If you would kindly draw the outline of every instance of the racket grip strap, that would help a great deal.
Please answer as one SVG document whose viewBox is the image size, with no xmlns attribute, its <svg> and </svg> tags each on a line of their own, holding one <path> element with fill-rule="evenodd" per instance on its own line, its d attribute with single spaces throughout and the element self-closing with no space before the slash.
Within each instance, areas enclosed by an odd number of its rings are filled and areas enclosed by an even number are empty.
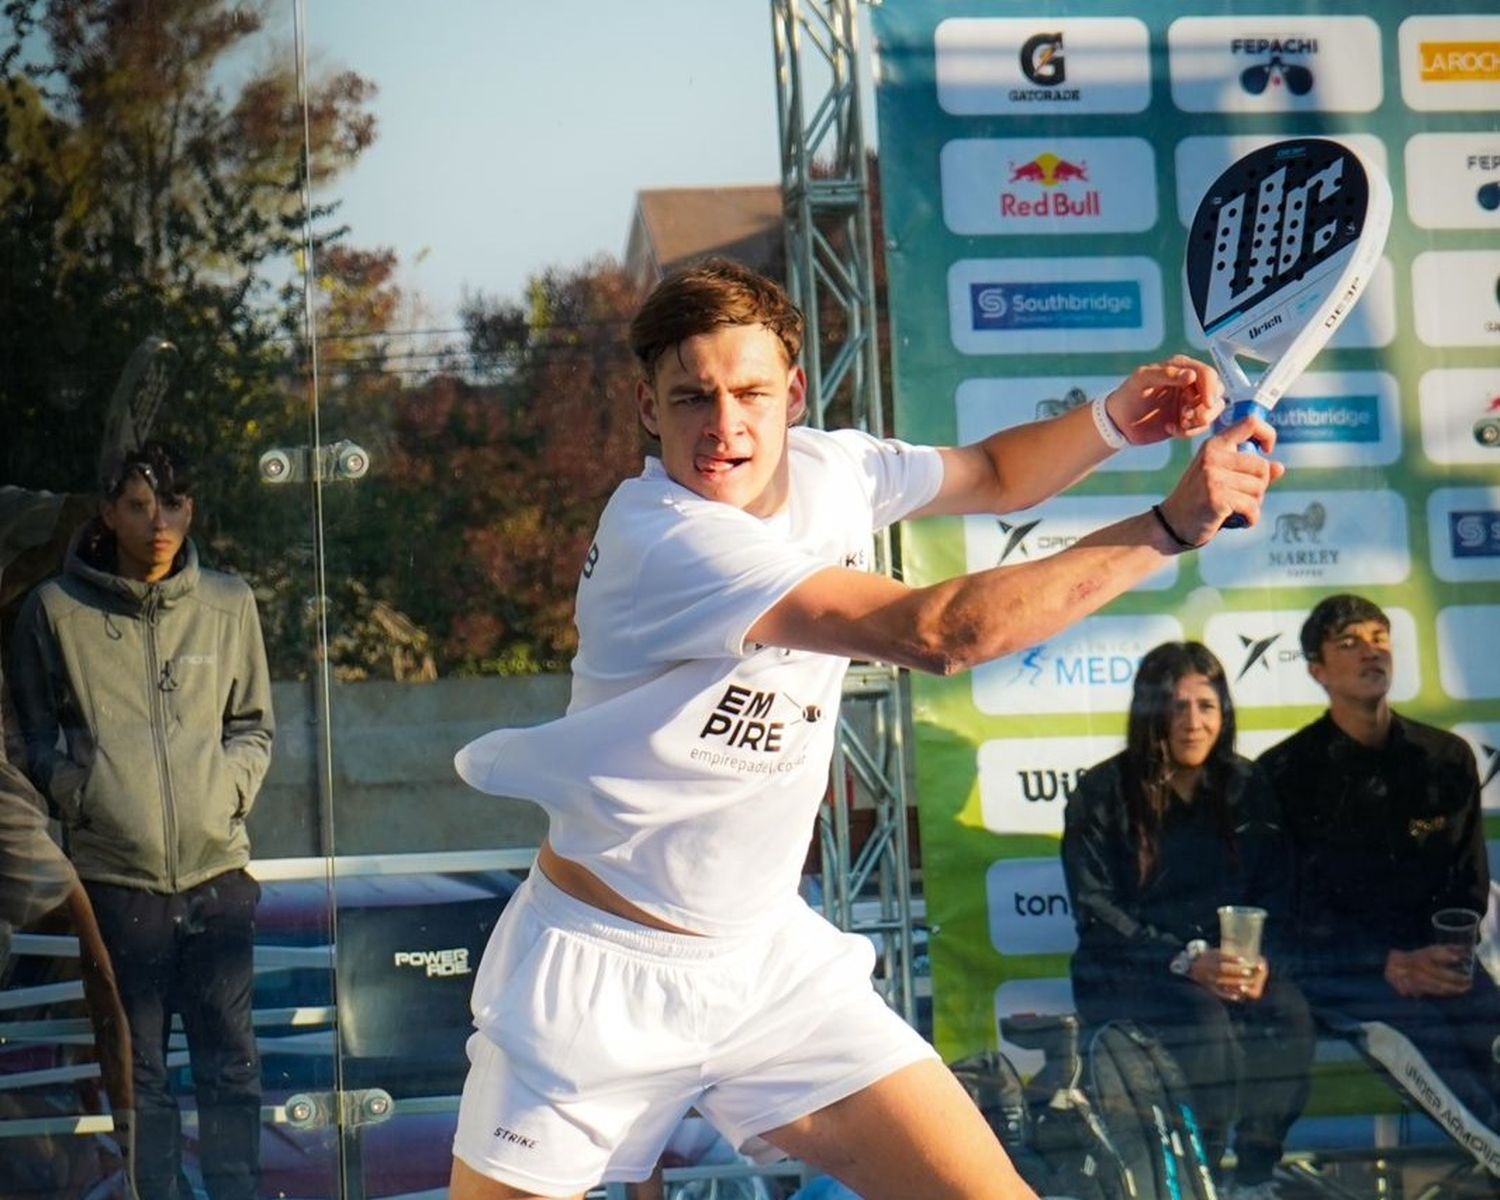
<svg viewBox="0 0 1500 1200">
<path fill-rule="evenodd" d="M 1188 541 L 1180 535 L 1167 519 L 1161 505 L 1158 503 L 1151 506 L 1151 512 L 1162 528 L 1181 551 L 1196 549 L 1201 544 Z"/>
</svg>

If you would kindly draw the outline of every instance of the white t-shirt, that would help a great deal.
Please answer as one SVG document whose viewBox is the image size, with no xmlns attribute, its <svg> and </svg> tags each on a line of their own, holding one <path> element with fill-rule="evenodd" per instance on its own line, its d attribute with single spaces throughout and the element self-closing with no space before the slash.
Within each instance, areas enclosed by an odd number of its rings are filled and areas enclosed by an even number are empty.
<svg viewBox="0 0 1500 1200">
<path fill-rule="evenodd" d="M 828 565 L 870 569 L 873 533 L 932 500 L 942 480 L 939 452 L 849 430 L 829 432 L 798 428 L 789 433 L 790 497 L 787 509 L 766 521 L 700 496 L 670 480 L 659 460 L 649 457 L 642 475 L 621 485 L 605 509 L 579 585 L 576 619 L 581 635 L 568 714 L 543 726 L 493 731 L 462 748 L 454 761 L 461 778 L 482 792 L 533 799 L 550 814 L 549 842 L 559 855 L 582 864 L 632 904 L 675 925 L 709 935 L 746 933 L 794 898 L 816 811 L 826 787 L 847 658 L 744 644 L 749 627 L 797 584 Z"/>
</svg>

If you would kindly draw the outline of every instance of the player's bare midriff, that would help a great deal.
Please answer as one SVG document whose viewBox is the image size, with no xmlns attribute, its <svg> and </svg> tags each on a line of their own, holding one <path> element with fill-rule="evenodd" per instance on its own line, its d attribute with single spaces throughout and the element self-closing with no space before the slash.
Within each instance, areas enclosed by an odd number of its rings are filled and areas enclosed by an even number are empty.
<svg viewBox="0 0 1500 1200">
<path fill-rule="evenodd" d="M 545 840 L 538 853 L 536 864 L 551 883 L 574 898 L 611 914 L 647 927 L 667 932 L 697 936 L 694 932 L 663 921 L 626 900 L 582 865 L 557 855 Z"/>
</svg>

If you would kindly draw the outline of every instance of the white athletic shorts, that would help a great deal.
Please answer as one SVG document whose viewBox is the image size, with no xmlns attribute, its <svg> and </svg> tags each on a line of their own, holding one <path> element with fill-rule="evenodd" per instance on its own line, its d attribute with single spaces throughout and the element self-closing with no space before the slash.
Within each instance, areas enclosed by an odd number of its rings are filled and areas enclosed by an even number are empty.
<svg viewBox="0 0 1500 1200">
<path fill-rule="evenodd" d="M 880 999 L 869 982 L 875 952 L 866 938 L 841 932 L 800 901 L 788 904 L 783 918 L 764 931 L 727 939 L 655 931 L 577 901 L 534 870 L 506 907 L 487 949 L 478 979 L 500 981 L 474 998 L 478 1031 L 469 1041 L 470 1068 L 461 1103 L 453 1153 L 486 1177 L 541 1195 L 571 1196 L 604 1181 L 646 1179 L 681 1118 L 694 1107 L 746 1154 L 770 1162 L 781 1154 L 757 1136 L 837 1101 L 912 1063 L 937 1057 L 933 1049 Z"/>
</svg>

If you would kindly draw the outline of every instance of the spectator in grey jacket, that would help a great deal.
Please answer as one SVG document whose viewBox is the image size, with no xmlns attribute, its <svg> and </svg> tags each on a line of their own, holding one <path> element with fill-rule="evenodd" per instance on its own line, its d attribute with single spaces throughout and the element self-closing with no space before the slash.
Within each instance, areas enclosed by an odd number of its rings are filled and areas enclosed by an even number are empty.
<svg viewBox="0 0 1500 1200">
<path fill-rule="evenodd" d="M 244 824 L 269 762 L 273 731 L 269 677 L 253 596 L 243 580 L 201 568 L 188 532 L 193 512 L 191 475 L 179 454 L 160 443 L 148 443 L 126 458 L 98 514 L 73 540 L 63 575 L 40 586 L 28 599 L 17 622 L 12 684 L 32 776 L 63 822 L 69 855 L 93 902 L 115 967 L 130 1028 L 137 1117 L 137 1184 L 144 1200 L 188 1200 L 180 1169 L 180 1121 L 166 1070 L 166 1038 L 174 1012 L 184 1023 L 196 1095 L 204 1182 L 212 1200 L 253 1198 L 259 1173 L 259 1063 L 251 1020 L 256 883 L 244 870 L 251 852 Z"/>
</svg>

